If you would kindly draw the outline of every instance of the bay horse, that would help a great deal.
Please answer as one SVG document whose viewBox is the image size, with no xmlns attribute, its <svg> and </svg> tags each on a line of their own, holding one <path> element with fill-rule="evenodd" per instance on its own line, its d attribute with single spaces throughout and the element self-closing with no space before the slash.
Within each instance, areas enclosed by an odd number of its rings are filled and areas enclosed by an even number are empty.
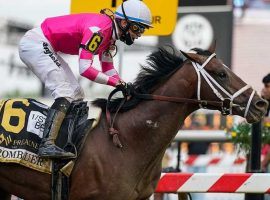
<svg viewBox="0 0 270 200">
<path fill-rule="evenodd" d="M 186 117 L 201 107 L 209 109 L 219 110 L 224 114 L 238 115 L 246 118 L 247 122 L 252 123 L 259 121 L 263 117 L 268 104 L 248 85 L 236 75 L 218 59 L 211 48 L 207 50 L 193 49 L 193 52 L 183 53 L 187 59 L 185 60 L 174 51 L 162 47 L 157 50 L 148 56 L 147 63 L 141 70 L 133 84 L 135 93 L 124 105 L 115 119 L 114 128 L 118 130 L 122 148 L 117 148 L 108 133 L 109 127 L 105 112 L 106 100 L 101 98 L 92 102 L 103 109 L 99 124 L 88 134 L 82 151 L 77 160 L 71 175 L 69 200 L 147 200 L 154 192 L 161 173 L 161 162 L 165 151 L 183 124 Z M 0 163 L 0 200 L 10 199 L 10 193 L 26 200 L 50 200 L 50 193 L 51 175 L 38 172 L 16 164 Z M 115 110 L 120 102 L 116 99 L 110 105 L 110 111 Z"/>
</svg>

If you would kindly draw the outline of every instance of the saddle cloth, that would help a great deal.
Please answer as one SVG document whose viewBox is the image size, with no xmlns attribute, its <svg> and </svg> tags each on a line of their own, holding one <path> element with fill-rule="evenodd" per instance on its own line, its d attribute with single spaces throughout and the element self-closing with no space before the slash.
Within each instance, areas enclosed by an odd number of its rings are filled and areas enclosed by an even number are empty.
<svg viewBox="0 0 270 200">
<path fill-rule="evenodd" d="M 44 125 L 49 107 L 33 99 L 8 99 L 6 100 L 0 100 L 0 162 L 7 163 L 16 163 L 38 171 L 51 174 L 52 168 L 52 161 L 48 159 L 41 159 L 37 154 L 40 143 L 43 137 Z M 90 132 L 90 126 L 95 127 L 99 120 L 101 113 L 100 109 L 91 105 L 90 102 L 73 102 L 71 105 L 66 117 L 63 122 L 56 144 L 61 147 L 71 151 L 70 146 L 66 146 L 67 142 L 73 145 L 74 144 L 73 148 L 79 148 L 82 140 L 85 136 L 86 132 Z"/>
</svg>

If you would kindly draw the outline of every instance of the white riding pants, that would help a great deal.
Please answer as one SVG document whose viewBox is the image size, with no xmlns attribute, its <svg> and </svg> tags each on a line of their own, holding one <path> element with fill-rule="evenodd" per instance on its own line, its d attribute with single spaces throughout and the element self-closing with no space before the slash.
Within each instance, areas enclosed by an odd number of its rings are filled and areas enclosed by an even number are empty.
<svg viewBox="0 0 270 200">
<path fill-rule="evenodd" d="M 45 86 L 51 93 L 54 99 L 61 97 L 65 97 L 70 101 L 82 99 L 84 98 L 84 93 L 75 76 L 67 63 L 63 59 L 63 58 L 54 51 L 50 43 L 46 38 L 43 33 L 40 27 L 31 30 L 26 33 L 21 40 L 19 46 L 19 55 L 21 59 L 33 72 L 45 85 Z"/>
</svg>

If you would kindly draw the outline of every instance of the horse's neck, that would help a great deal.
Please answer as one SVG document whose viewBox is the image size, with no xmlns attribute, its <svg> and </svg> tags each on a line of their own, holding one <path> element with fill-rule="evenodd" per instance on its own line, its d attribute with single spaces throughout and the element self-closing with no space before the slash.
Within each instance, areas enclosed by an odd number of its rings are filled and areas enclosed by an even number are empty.
<svg viewBox="0 0 270 200">
<path fill-rule="evenodd" d="M 149 150 L 155 153 L 167 147 L 181 126 L 182 126 L 183 122 L 187 115 L 185 106 L 178 106 L 172 103 L 167 102 L 153 101 L 148 101 L 142 103 L 134 110 L 127 114 L 127 118 L 130 126 L 127 130 L 127 134 L 133 139 L 131 140 L 137 139 L 137 146 L 139 145 L 142 151 L 147 150 L 150 154 Z M 124 125 L 128 127 L 128 124 Z M 131 128 L 135 126 L 137 128 Z M 134 130 L 134 134 L 133 131 L 130 130 Z"/>
<path fill-rule="evenodd" d="M 179 104 L 170 102 L 158 101 L 143 101 L 134 109 L 124 114 L 123 119 L 120 123 L 125 127 L 126 131 L 126 136 L 131 140 L 130 143 L 136 140 L 136 147 L 141 150 L 141 154 L 145 156 L 145 152 L 148 151 L 147 155 L 155 157 L 156 156 L 163 153 L 167 147 L 171 142 L 182 125 L 185 119 L 189 114 L 195 110 L 194 105 L 190 104 Z M 161 94 L 169 96 L 176 96 L 168 92 L 162 92 L 162 88 L 154 94 Z M 182 89 L 178 89 L 178 91 Z"/>
</svg>

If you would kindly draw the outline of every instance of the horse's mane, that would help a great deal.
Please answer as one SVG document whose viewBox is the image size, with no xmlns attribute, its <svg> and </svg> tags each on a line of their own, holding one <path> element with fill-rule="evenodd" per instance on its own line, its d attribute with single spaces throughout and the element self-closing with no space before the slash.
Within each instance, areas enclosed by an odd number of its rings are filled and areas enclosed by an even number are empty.
<svg viewBox="0 0 270 200">
<path fill-rule="evenodd" d="M 184 61 L 182 57 L 176 54 L 180 54 L 176 50 L 171 47 L 166 49 L 165 47 L 160 47 L 158 50 L 152 53 L 147 57 L 146 61 L 146 65 L 141 65 L 141 69 L 138 75 L 133 84 L 136 89 L 139 89 L 146 93 L 151 93 L 155 87 L 160 84 L 164 82 L 169 77 L 179 68 L 181 67 Z M 172 49 L 172 52 L 168 51 Z"/>
<path fill-rule="evenodd" d="M 162 83 L 170 77 L 177 69 L 181 68 L 184 62 L 183 56 L 180 52 L 175 50 L 174 48 L 169 46 L 169 48 L 161 47 L 156 51 L 152 53 L 147 57 L 146 61 L 146 65 L 141 65 L 141 69 L 138 75 L 133 84 L 134 89 L 138 92 L 145 93 L 151 93 L 158 85 Z M 140 100 L 136 98 L 132 98 L 126 102 L 121 110 L 123 112 L 135 107 L 140 101 Z M 91 103 L 94 105 L 102 108 L 103 112 L 106 108 L 107 100 L 98 98 L 100 99 L 96 99 Z M 117 98 L 110 102 L 110 106 L 109 108 L 111 112 L 115 112 L 122 98 Z M 198 53 L 198 54 L 203 55 L 211 55 L 211 53 L 198 48 L 192 49 Z"/>
</svg>

